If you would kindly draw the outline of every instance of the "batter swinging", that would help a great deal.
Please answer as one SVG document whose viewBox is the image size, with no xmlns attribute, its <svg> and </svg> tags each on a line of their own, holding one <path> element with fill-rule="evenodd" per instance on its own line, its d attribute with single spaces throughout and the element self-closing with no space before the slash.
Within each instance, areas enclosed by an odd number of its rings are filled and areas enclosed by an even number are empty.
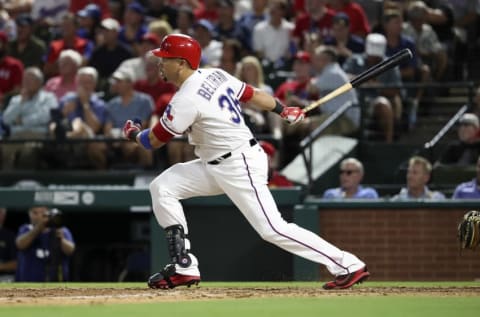
<svg viewBox="0 0 480 317">
<path fill-rule="evenodd" d="M 167 289 L 182 285 L 189 286 L 201 281 L 197 258 L 191 253 L 187 222 L 180 200 L 196 196 L 206 196 L 224 193 L 229 197 L 263 239 L 294 254 L 324 265 L 335 276 L 334 280 L 323 285 L 325 289 L 347 288 L 368 278 L 369 274 L 364 263 L 352 254 L 341 250 L 313 233 L 283 219 L 267 186 L 267 157 L 244 122 L 239 102 L 250 102 L 265 110 L 277 112 L 287 123 L 295 124 L 304 118 L 304 111 L 297 107 L 286 107 L 267 93 L 255 89 L 220 69 L 214 68 L 199 68 L 201 49 L 197 41 L 187 35 L 173 34 L 165 37 L 159 48 L 151 51 L 153 57 L 158 59 L 159 70 L 164 78 L 179 88 L 158 123 L 151 129 L 141 130 L 140 125 L 131 120 L 126 121 L 123 131 L 125 137 L 149 149 L 161 147 L 174 136 L 188 133 L 188 142 L 195 146 L 195 152 L 199 159 L 171 166 L 152 181 L 150 188 L 154 213 L 159 224 L 165 230 L 171 262 L 163 269 L 149 278 L 148 285 L 152 288 Z"/>
</svg>

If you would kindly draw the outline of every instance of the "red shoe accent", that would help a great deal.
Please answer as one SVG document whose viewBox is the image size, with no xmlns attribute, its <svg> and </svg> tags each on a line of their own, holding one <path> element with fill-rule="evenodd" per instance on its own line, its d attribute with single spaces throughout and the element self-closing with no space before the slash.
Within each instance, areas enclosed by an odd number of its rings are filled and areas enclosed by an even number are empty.
<svg viewBox="0 0 480 317">
<path fill-rule="evenodd" d="M 355 284 L 360 283 L 366 280 L 370 275 L 366 267 L 358 270 L 352 273 L 338 276 L 334 280 L 326 283 L 322 287 L 327 290 L 336 289 L 345 289 L 349 288 Z"/>
<path fill-rule="evenodd" d="M 195 276 L 176 274 L 174 265 L 167 265 L 162 271 L 151 276 L 148 281 L 148 287 L 155 289 L 170 289 L 174 288 L 178 286 L 185 286 L 189 287 L 192 285 L 197 285 L 201 281 L 200 276 Z"/>
</svg>

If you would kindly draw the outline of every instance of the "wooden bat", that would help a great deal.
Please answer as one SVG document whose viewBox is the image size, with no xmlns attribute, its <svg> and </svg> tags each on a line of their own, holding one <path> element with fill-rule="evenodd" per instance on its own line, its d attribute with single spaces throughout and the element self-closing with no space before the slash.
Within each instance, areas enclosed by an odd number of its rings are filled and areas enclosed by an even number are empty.
<svg viewBox="0 0 480 317">
<path fill-rule="evenodd" d="M 408 49 L 403 49 L 390 57 L 375 65 L 366 70 L 354 78 L 349 82 L 345 84 L 334 90 L 320 99 L 312 103 L 304 108 L 304 112 L 310 111 L 319 106 L 344 93 L 356 87 L 390 69 L 398 65 L 404 61 L 404 60 L 409 59 L 413 56 L 411 51 Z"/>
</svg>

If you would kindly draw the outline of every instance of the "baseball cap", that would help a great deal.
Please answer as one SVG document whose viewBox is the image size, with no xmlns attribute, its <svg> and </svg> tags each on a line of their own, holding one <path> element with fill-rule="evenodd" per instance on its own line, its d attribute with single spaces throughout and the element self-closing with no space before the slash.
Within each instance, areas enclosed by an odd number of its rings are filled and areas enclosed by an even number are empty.
<svg viewBox="0 0 480 317">
<path fill-rule="evenodd" d="M 127 80 L 131 82 L 135 81 L 134 80 L 134 76 L 132 71 L 126 68 L 120 68 L 122 69 L 118 69 L 112 74 L 111 79 L 116 80 Z"/>
<path fill-rule="evenodd" d="M 107 19 L 103 19 L 101 23 L 101 27 L 108 30 L 116 30 L 116 31 L 120 30 L 120 26 L 119 22 L 112 18 L 105 18 Z"/>
<path fill-rule="evenodd" d="M 145 13 L 145 9 L 143 5 L 138 2 L 135 1 L 131 3 L 127 6 L 127 9 L 131 10 L 139 14 L 144 15 Z"/>
<path fill-rule="evenodd" d="M 214 26 L 209 20 L 205 19 L 200 19 L 194 24 L 194 28 L 199 27 L 201 27 L 205 29 L 210 32 L 213 37 L 215 33 L 215 28 Z"/>
<path fill-rule="evenodd" d="M 268 156 L 271 157 L 275 156 L 276 150 L 273 144 L 267 141 L 259 141 L 260 145 Z"/>
<path fill-rule="evenodd" d="M 365 48 L 365 53 L 370 56 L 384 57 L 385 55 L 387 42 L 385 36 L 381 34 L 377 33 L 371 33 L 366 37 Z"/>
<path fill-rule="evenodd" d="M 297 60 L 307 63 L 310 63 L 311 61 L 311 57 L 309 53 L 305 51 L 298 51 L 295 55 L 294 59 Z"/>
<path fill-rule="evenodd" d="M 350 20 L 348 15 L 347 14 L 343 12 L 340 12 L 336 14 L 335 15 L 333 18 L 333 22 L 334 24 L 338 23 L 344 25 L 344 26 L 348 26 L 350 24 Z"/>
<path fill-rule="evenodd" d="M 148 32 L 142 36 L 142 42 L 145 41 L 150 43 L 157 47 L 160 46 L 161 42 L 160 38 L 154 33 Z"/>
<path fill-rule="evenodd" d="M 100 19 L 101 15 L 101 10 L 99 6 L 95 4 L 92 3 L 87 5 L 81 10 L 77 12 L 77 15 L 81 17 L 89 17 L 95 19 Z"/>
<path fill-rule="evenodd" d="M 466 113 L 462 115 L 463 116 L 459 119 L 459 123 L 462 124 L 467 124 L 472 125 L 478 128 L 480 127 L 480 124 L 478 116 L 472 113 Z"/>
<path fill-rule="evenodd" d="M 32 17 L 28 14 L 26 14 L 24 13 L 17 16 L 17 17 L 15 20 L 16 25 L 19 26 L 32 26 L 34 23 L 34 21 Z"/>
</svg>

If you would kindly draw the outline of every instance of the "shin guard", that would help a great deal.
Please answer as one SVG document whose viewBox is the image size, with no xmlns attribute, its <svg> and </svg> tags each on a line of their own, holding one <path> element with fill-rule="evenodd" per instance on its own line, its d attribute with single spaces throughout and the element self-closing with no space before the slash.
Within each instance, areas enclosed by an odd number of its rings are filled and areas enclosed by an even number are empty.
<svg viewBox="0 0 480 317">
<path fill-rule="evenodd" d="M 173 225 L 165 228 L 166 237 L 168 245 L 169 254 L 173 263 L 185 268 L 191 265 L 192 261 L 185 246 L 185 242 L 186 236 L 183 227 L 180 225 Z"/>
</svg>

